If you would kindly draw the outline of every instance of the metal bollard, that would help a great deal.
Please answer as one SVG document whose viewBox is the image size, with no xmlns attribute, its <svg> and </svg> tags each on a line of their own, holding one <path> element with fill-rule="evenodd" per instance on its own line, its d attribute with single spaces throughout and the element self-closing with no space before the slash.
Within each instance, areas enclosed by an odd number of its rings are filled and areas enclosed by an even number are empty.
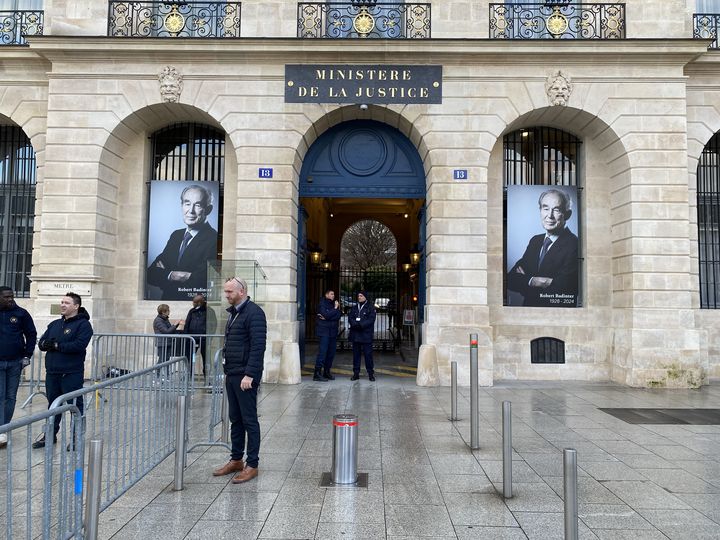
<svg viewBox="0 0 720 540">
<path fill-rule="evenodd" d="M 175 457 L 174 480 L 174 490 L 179 491 L 183 490 L 184 478 L 186 439 L 185 441 L 186 423 L 186 396 L 181 395 L 177 397 L 176 426 Z"/>
<path fill-rule="evenodd" d="M 89 444 L 88 472 L 87 485 L 87 492 L 85 514 L 85 538 L 89 540 L 97 540 L 98 536 L 99 517 L 101 502 L 102 480 L 102 464 L 103 440 L 91 440 Z"/>
<path fill-rule="evenodd" d="M 221 428 L 221 441 L 224 443 L 230 443 L 230 427 L 231 429 L 229 414 L 229 406 L 227 396 L 227 392 L 223 383 L 222 403 L 221 410 L 222 421 Z"/>
<path fill-rule="evenodd" d="M 479 393 L 478 358 L 478 334 L 470 334 L 470 383 L 471 431 L 471 449 L 476 450 L 480 448 L 479 443 L 479 413 L 478 409 Z"/>
<path fill-rule="evenodd" d="M 355 484 L 358 479 L 357 469 L 358 453 L 358 435 L 357 431 L 358 425 L 357 415 L 342 414 L 333 416 L 333 447 L 332 470 L 332 481 L 334 484 L 347 485 Z"/>
<path fill-rule="evenodd" d="M 575 449 L 564 449 L 563 454 L 564 494 L 564 520 L 565 540 L 578 540 L 578 504 L 577 481 L 577 453 Z"/>
<path fill-rule="evenodd" d="M 502 406 L 502 428 L 503 450 L 503 496 L 506 498 L 512 498 L 512 434 L 511 411 L 511 401 L 503 401 Z"/>
<path fill-rule="evenodd" d="M 458 421 L 457 410 L 457 394 L 458 390 L 457 381 L 457 362 L 452 360 L 451 365 L 451 414 L 450 421 Z"/>
</svg>

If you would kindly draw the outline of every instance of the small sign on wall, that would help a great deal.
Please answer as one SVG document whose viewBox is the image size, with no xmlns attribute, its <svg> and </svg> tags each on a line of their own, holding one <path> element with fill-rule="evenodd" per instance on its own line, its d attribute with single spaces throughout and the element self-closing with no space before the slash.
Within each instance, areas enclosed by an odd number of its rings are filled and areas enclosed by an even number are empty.
<svg viewBox="0 0 720 540">
<path fill-rule="evenodd" d="M 42 296 L 64 296 L 66 293 L 71 292 L 78 294 L 82 297 L 89 296 L 92 294 L 91 285 L 88 283 L 53 282 L 41 282 L 38 286 L 38 294 Z"/>
<path fill-rule="evenodd" d="M 259 178 L 270 179 L 268 178 L 273 178 L 273 169 L 271 168 L 259 168 Z"/>
<path fill-rule="evenodd" d="M 457 170 L 453 170 L 453 179 L 456 180 L 467 180 L 468 178 L 468 174 L 467 170 L 463 169 L 455 169 Z"/>
</svg>

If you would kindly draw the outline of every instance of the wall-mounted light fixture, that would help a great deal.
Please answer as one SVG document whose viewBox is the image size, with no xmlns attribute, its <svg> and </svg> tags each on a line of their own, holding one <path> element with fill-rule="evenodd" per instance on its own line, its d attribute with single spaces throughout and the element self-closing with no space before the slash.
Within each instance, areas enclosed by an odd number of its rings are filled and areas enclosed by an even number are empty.
<svg viewBox="0 0 720 540">
<path fill-rule="evenodd" d="M 418 251 L 411 251 L 410 254 L 410 258 L 411 262 L 413 265 L 417 265 L 419 263 L 420 259 L 420 252 Z"/>
</svg>

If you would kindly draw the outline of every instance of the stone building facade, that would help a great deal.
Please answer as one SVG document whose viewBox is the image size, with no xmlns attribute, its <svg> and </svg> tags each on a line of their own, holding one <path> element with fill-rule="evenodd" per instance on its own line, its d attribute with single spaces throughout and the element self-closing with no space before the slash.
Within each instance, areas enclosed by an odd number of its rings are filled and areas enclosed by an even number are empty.
<svg viewBox="0 0 720 540">
<path fill-rule="evenodd" d="M 298 38 L 298 2 L 286 0 L 245 0 L 242 4 L 241 39 L 108 37 L 108 4 L 89 0 L 45 0 L 43 36 L 27 36 L 27 46 L 0 46 L 0 118 L 3 124 L 18 126 L 31 142 L 38 168 L 29 298 L 20 300 L 43 327 L 63 286 L 84 294 L 97 330 L 109 332 L 149 332 L 157 301 L 143 300 L 150 134 L 176 122 L 194 122 L 212 126 L 226 133 L 222 258 L 257 261 L 267 274 L 265 307 L 270 324 L 266 379 L 290 384 L 300 380 L 297 319 L 299 178 L 305 155 L 322 133 L 343 122 L 373 120 L 394 127 L 412 142 L 422 161 L 426 180 L 425 300 L 418 384 L 449 384 L 451 360 L 458 362 L 461 385 L 469 380 L 468 334 L 477 333 L 481 384 L 506 379 L 613 381 L 634 386 L 693 386 L 720 375 L 718 310 L 700 308 L 696 173 L 702 152 L 720 128 L 720 53 L 709 47 L 711 39 L 693 39 L 694 0 L 626 0 L 624 16 L 626 39 L 490 39 L 490 7 L 487 1 L 432 0 L 431 39 Z M 504 306 L 503 137 L 509 132 L 543 125 L 569 132 L 582 141 L 581 275 L 583 307 L 562 309 Z M 285 66 L 292 64 L 442 65 L 442 103 L 379 104 L 289 103 L 285 101 Z M 530 341 L 547 335 L 565 342 L 564 365 L 531 364 Z M 183 81 L 173 100 L 161 94 L 159 75 L 172 69 Z M 570 83 L 559 100 L 547 93 L 558 72 Z M 273 178 L 258 179 L 258 167 L 273 167 Z M 466 180 L 453 180 L 456 169 L 468 171 Z M 187 303 L 170 303 L 176 314 L 185 311 Z"/>
</svg>

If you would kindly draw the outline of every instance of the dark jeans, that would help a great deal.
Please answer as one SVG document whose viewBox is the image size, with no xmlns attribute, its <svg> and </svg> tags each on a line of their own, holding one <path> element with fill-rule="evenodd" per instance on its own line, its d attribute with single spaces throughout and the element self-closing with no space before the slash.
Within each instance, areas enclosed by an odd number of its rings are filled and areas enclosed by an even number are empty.
<svg viewBox="0 0 720 540">
<path fill-rule="evenodd" d="M 16 402 L 16 398 L 22 370 L 21 359 L 9 361 L 0 361 L 0 425 L 9 423 L 12 419 Z"/>
<path fill-rule="evenodd" d="M 77 373 L 46 373 L 46 389 L 48 401 L 48 409 L 55 399 L 62 395 L 83 388 L 84 375 L 81 371 Z M 79 397 L 74 400 L 82 417 L 84 414 L 84 401 L 82 397 Z M 54 433 L 57 434 L 60 426 L 61 416 L 57 414 L 54 418 Z"/>
<path fill-rule="evenodd" d="M 360 359 L 361 351 L 365 359 L 365 365 L 367 373 L 370 375 L 374 374 L 374 364 L 372 354 L 372 343 L 361 343 L 353 342 L 353 371 L 355 374 L 359 374 L 361 361 Z"/>
<path fill-rule="evenodd" d="M 248 390 L 243 391 L 240 386 L 243 375 L 227 375 L 226 380 L 226 387 L 231 425 L 231 460 L 242 460 L 245 448 L 245 438 L 247 433 L 247 453 L 246 466 L 258 468 L 261 433 L 257 415 L 257 387 L 255 386 Z"/>
<path fill-rule="evenodd" d="M 318 370 L 324 369 L 327 373 L 331 368 L 335 356 L 337 341 L 337 334 L 330 336 L 319 336 L 319 348 L 316 360 L 315 369 Z"/>
</svg>

